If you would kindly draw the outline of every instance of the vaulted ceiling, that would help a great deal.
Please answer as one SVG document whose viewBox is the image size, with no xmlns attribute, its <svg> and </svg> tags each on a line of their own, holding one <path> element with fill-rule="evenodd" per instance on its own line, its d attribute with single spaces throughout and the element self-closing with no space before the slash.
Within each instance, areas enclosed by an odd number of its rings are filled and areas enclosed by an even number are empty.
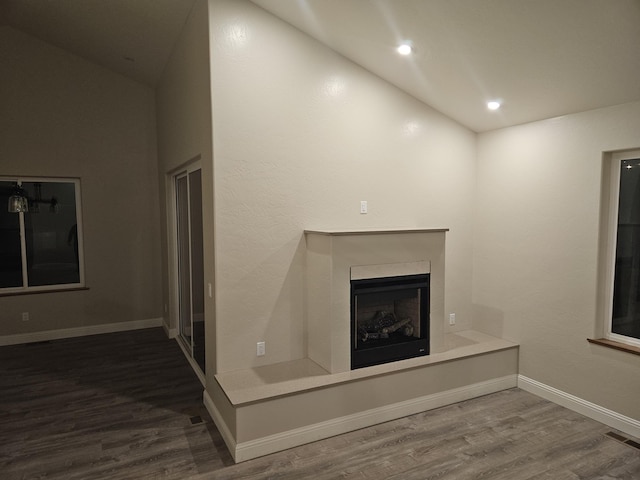
<svg viewBox="0 0 640 480">
<path fill-rule="evenodd" d="M 344 56 L 471 129 L 478 132 L 613 105 L 640 100 L 640 0 L 251 0 L 256 4 L 312 36 Z M 1 0 L 0 21 L 148 85 L 155 85 L 195 0 Z M 399 56 L 394 48 L 403 41 L 414 46 L 410 56 Z M 498 99 L 503 105 L 498 111 L 488 111 L 485 102 Z"/>
<path fill-rule="evenodd" d="M 17 29 L 140 82 L 153 86 L 160 76 L 194 3 L 194 0 L 0 0 L 0 25 L 7 24 Z"/>
<path fill-rule="evenodd" d="M 475 131 L 482 131 L 636 100 L 640 100 L 640 0 L 304 0 L 300 1 L 252 0 L 374 73 Z M 398 56 L 395 47 L 402 41 L 411 42 L 416 52 L 409 57 Z M 503 101 L 502 109 L 488 112 L 486 102 L 495 99 Z"/>
</svg>

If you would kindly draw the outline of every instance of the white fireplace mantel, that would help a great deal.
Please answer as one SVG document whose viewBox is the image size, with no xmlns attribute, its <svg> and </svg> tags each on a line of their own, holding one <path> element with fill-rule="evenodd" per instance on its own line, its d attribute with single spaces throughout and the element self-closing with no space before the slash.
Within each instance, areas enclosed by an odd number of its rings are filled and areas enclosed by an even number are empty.
<svg viewBox="0 0 640 480">
<path fill-rule="evenodd" d="M 422 228 L 424 229 L 414 228 L 410 229 L 406 228 L 393 228 L 391 229 L 370 229 L 348 230 L 329 229 L 319 230 L 305 230 L 304 234 L 310 234 L 332 236 L 345 236 L 368 235 L 406 234 L 419 233 L 444 233 L 450 230 L 447 228 Z"/>
<path fill-rule="evenodd" d="M 308 357 L 332 374 L 350 371 L 350 274 L 352 267 L 375 266 L 384 265 L 386 269 L 426 261 L 430 266 L 430 346 L 432 353 L 440 351 L 444 343 L 444 297 L 445 235 L 448 229 L 397 229 L 348 231 L 340 230 L 305 230 L 307 253 L 307 329 Z"/>
</svg>

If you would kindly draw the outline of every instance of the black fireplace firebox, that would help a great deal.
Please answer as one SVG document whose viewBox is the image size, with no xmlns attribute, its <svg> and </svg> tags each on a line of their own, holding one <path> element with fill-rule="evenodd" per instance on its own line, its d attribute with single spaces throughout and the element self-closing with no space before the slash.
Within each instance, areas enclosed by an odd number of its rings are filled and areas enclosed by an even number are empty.
<svg viewBox="0 0 640 480">
<path fill-rule="evenodd" d="M 351 280 L 351 368 L 355 369 L 429 354 L 429 315 L 430 307 L 429 298 L 430 274 L 425 274 L 354 280 Z"/>
</svg>

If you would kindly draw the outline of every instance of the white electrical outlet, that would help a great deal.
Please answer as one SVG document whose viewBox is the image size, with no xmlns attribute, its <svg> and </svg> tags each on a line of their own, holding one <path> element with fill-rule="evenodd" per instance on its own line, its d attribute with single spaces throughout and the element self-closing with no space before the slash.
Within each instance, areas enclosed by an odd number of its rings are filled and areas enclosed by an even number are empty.
<svg viewBox="0 0 640 480">
<path fill-rule="evenodd" d="M 450 313 L 449 316 L 449 325 L 455 325 L 456 322 L 455 313 Z"/>
<path fill-rule="evenodd" d="M 264 356 L 265 354 L 265 342 L 263 341 L 259 342 L 257 342 L 257 356 Z"/>
<path fill-rule="evenodd" d="M 368 210 L 368 204 L 366 200 L 364 200 L 360 202 L 360 213 L 363 214 L 367 214 Z"/>
<path fill-rule="evenodd" d="M 22 312 L 22 321 L 27 322 L 25 321 L 29 321 L 29 313 L 27 312 Z"/>
</svg>

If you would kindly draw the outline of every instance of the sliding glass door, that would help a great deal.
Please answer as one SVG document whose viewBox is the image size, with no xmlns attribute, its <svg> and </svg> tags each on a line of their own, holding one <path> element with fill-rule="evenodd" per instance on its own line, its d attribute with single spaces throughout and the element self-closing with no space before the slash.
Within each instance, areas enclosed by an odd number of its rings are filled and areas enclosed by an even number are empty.
<svg viewBox="0 0 640 480">
<path fill-rule="evenodd" d="M 202 212 L 202 192 L 201 169 L 197 167 L 185 171 L 175 176 L 176 223 L 177 267 L 178 322 L 179 336 L 185 346 L 202 371 L 205 372 L 204 297 L 203 231 Z"/>
</svg>

